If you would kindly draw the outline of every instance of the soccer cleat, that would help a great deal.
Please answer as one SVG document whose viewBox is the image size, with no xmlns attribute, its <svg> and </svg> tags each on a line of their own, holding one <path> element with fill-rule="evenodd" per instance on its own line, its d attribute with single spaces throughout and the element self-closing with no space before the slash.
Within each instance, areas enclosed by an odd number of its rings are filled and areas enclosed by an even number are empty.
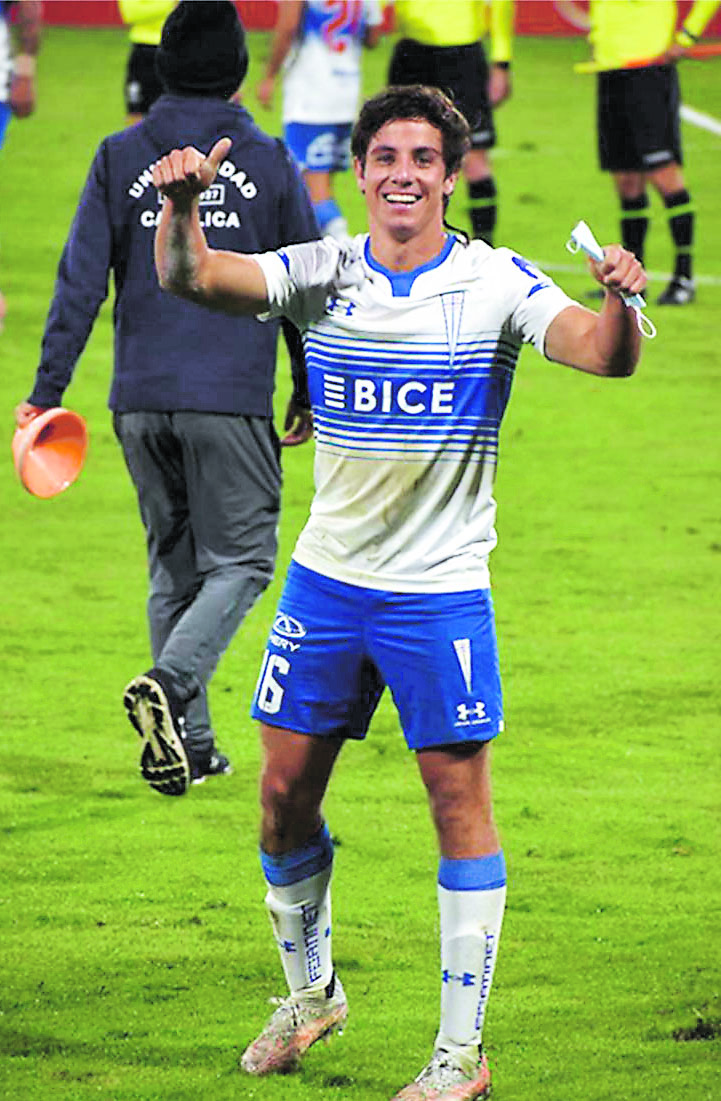
<svg viewBox="0 0 721 1101">
<path fill-rule="evenodd" d="M 485 1055 L 481 1054 L 479 1058 L 437 1049 L 430 1062 L 413 1082 L 401 1090 L 391 1101 L 469 1101 L 490 1096 L 491 1076 Z"/>
<path fill-rule="evenodd" d="M 284 1074 L 297 1069 L 302 1055 L 319 1039 L 328 1037 L 335 1032 L 341 1033 L 348 1014 L 348 1004 L 341 984 L 335 975 L 326 990 L 316 994 L 290 996 L 283 999 L 278 999 L 278 1007 L 259 1036 L 247 1047 L 241 1059 L 241 1068 L 251 1075 Z"/>
<path fill-rule="evenodd" d="M 685 305 L 694 301 L 695 297 L 695 285 L 692 279 L 682 276 L 674 275 L 670 281 L 667 287 L 657 299 L 657 305 Z"/>
<path fill-rule="evenodd" d="M 173 796 L 183 795 L 188 789 L 191 778 L 190 764 L 183 742 L 184 718 L 181 707 L 167 675 L 154 667 L 149 672 L 131 680 L 125 689 L 123 699 L 129 719 L 144 743 L 140 762 L 141 774 L 150 786 L 162 794 Z"/>
<path fill-rule="evenodd" d="M 192 784 L 199 784 L 204 782 L 207 777 L 231 774 L 233 770 L 228 758 L 221 752 L 217 748 L 213 747 L 208 754 L 201 756 L 189 749 L 188 753 Z"/>
</svg>

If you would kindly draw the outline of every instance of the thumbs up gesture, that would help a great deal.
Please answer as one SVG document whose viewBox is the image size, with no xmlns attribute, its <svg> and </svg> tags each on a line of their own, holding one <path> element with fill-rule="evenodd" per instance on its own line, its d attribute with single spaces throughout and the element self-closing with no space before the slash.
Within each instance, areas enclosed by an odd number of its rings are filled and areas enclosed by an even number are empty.
<svg viewBox="0 0 721 1101">
<path fill-rule="evenodd" d="M 153 168 L 153 182 L 160 192 L 175 204 L 182 205 L 190 205 L 191 201 L 211 185 L 223 160 L 232 146 L 231 138 L 224 137 L 217 141 L 207 156 L 192 146 L 173 150 L 158 161 Z"/>
</svg>

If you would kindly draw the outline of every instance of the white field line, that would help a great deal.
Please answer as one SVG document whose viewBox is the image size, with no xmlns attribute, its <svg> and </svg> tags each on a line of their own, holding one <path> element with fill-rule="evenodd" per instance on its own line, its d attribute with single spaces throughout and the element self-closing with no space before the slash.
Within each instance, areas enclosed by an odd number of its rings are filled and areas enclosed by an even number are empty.
<svg viewBox="0 0 721 1101">
<path fill-rule="evenodd" d="M 550 275 L 557 274 L 587 274 L 583 260 L 576 264 L 560 264 L 549 261 L 533 260 L 532 263 L 542 271 Z M 721 286 L 721 276 L 713 275 L 694 274 L 694 282 L 698 285 L 713 286 L 711 287 Z M 671 272 L 647 271 L 649 282 L 667 282 L 671 276 Z"/>
<path fill-rule="evenodd" d="M 687 122 L 698 127 L 706 130 L 718 136 L 721 136 L 721 120 L 715 118 L 691 107 L 684 105 L 680 108 L 681 117 Z"/>
</svg>

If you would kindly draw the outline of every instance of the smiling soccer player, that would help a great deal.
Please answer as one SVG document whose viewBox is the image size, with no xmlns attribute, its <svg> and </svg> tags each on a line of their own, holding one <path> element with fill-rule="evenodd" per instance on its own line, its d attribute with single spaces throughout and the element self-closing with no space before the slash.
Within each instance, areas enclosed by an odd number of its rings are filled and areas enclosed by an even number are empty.
<svg viewBox="0 0 721 1101">
<path fill-rule="evenodd" d="M 646 276 L 633 254 L 613 245 L 591 269 L 607 293 L 600 314 L 578 304 L 513 250 L 458 240 L 443 220 L 468 142 L 468 124 L 446 97 L 432 88 L 388 88 L 363 106 L 352 139 L 356 178 L 365 195 L 370 230 L 345 248 L 330 239 L 249 257 L 209 250 L 198 220 L 197 195 L 210 184 L 227 147 L 221 139 L 207 157 L 193 148 L 174 152 L 156 167 L 155 181 L 167 198 L 156 240 L 156 265 L 166 288 L 222 310 L 289 317 L 303 333 L 316 432 L 315 495 L 308 521 L 299 537 L 263 660 L 253 707 L 263 739 L 261 860 L 268 886 L 266 899 L 290 992 L 242 1057 L 244 1071 L 257 1075 L 291 1070 L 314 1041 L 342 1027 L 349 1009 L 332 956 L 330 885 L 334 846 L 320 806 L 337 757 L 346 740 L 364 738 L 384 687 L 391 689 L 407 745 L 415 752 L 437 833 L 440 855 L 437 886 L 441 921 L 441 1018 L 431 1060 L 394 1101 L 460 1101 L 486 1096 L 491 1080 L 480 1040 L 498 948 L 506 893 L 505 863 L 491 802 L 490 744 L 502 728 L 501 689 L 487 559 L 495 544 L 493 485 L 500 427 L 522 343 L 532 343 L 547 357 L 597 376 L 626 376 L 634 371 L 641 344 L 635 318 L 620 294 L 642 292 Z"/>
</svg>

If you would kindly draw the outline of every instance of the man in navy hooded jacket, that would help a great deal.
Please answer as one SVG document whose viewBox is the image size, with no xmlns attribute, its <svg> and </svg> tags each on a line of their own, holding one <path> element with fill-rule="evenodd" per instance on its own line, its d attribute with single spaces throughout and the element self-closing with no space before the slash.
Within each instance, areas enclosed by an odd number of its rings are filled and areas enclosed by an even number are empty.
<svg viewBox="0 0 721 1101">
<path fill-rule="evenodd" d="M 156 64 L 166 92 L 141 123 L 105 139 L 96 153 L 59 266 L 33 391 L 15 410 L 18 425 L 61 401 L 108 290 L 110 272 L 114 281 L 114 369 L 109 400 L 117 435 L 136 491 L 147 538 L 150 587 L 148 611 L 153 668 L 129 683 L 123 697 L 130 720 L 143 740 L 141 773 L 162 794 L 183 795 L 191 782 L 231 770 L 228 759 L 216 746 L 207 703 L 207 683 L 243 618 L 271 578 L 275 561 L 281 478 L 278 439 L 271 422 L 278 324 L 222 316 L 161 291 L 155 271 L 152 248 L 161 204 L 150 173 L 155 160 L 174 147 L 190 145 L 209 150 L 220 135 L 234 142 L 214 184 L 202 198 L 204 227 L 214 248 L 257 253 L 319 236 L 306 190 L 282 144 L 259 130 L 246 110 L 230 100 L 246 75 L 248 60 L 243 29 L 231 0 L 200 3 L 182 0 L 165 22 Z M 295 386 L 286 421 L 286 443 L 301 443 L 312 433 L 299 334 L 287 330 Z"/>
</svg>

